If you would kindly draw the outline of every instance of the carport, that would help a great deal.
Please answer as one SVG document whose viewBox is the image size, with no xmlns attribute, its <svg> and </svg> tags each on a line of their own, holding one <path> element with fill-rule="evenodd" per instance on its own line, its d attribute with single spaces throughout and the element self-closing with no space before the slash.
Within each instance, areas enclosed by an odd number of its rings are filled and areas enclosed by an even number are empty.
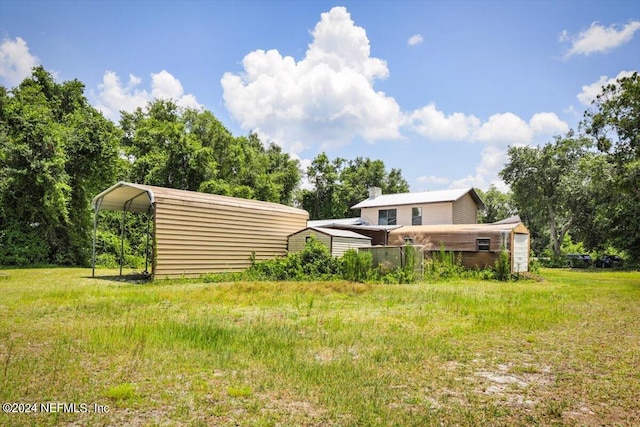
<svg viewBox="0 0 640 427">
<path fill-rule="evenodd" d="M 145 257 L 145 272 L 154 276 L 177 277 L 195 277 L 207 273 L 242 271 L 251 265 L 252 260 L 258 261 L 286 255 L 287 249 L 287 236 L 306 227 L 308 216 L 306 211 L 281 204 L 145 185 L 120 182 L 96 195 L 92 202 L 94 213 L 93 270 L 95 275 L 96 245 L 96 235 L 99 212 L 105 210 L 122 212 L 122 221 L 120 255 L 120 274 L 122 274 L 124 254 L 124 237 L 127 213 L 147 213 L 147 233 Z"/>
</svg>

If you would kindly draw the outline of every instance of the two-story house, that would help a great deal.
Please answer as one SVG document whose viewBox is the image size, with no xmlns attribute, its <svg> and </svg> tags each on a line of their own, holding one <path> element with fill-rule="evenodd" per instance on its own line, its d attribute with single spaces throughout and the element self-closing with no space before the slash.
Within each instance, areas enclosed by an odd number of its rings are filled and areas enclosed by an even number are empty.
<svg viewBox="0 0 640 427">
<path fill-rule="evenodd" d="M 416 225 L 470 224 L 477 223 L 478 210 L 484 208 L 484 204 L 473 188 L 449 190 L 393 194 L 383 195 L 380 188 L 373 187 L 369 189 L 369 198 L 351 207 L 353 209 L 361 209 L 360 217 L 369 224 L 409 226 Z"/>
</svg>

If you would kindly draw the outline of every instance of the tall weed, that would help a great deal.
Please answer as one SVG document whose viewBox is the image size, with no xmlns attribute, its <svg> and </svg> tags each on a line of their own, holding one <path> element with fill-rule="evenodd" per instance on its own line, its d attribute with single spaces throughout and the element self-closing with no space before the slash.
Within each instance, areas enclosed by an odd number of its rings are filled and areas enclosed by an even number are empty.
<svg viewBox="0 0 640 427">
<path fill-rule="evenodd" d="M 495 263 L 495 279 L 502 281 L 507 281 L 511 279 L 511 272 L 510 259 L 509 252 L 503 247 L 501 250 Z"/>
<path fill-rule="evenodd" d="M 350 249 L 345 252 L 341 260 L 341 268 L 344 279 L 356 282 L 364 282 L 372 277 L 373 263 L 373 257 L 371 253 L 367 251 L 363 251 L 361 252 L 355 249 Z"/>
</svg>

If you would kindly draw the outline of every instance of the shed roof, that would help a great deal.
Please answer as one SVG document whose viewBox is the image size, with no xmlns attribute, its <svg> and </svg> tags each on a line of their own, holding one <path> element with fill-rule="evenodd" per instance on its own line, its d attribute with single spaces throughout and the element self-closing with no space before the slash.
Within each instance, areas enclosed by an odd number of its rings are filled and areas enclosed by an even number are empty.
<svg viewBox="0 0 640 427">
<path fill-rule="evenodd" d="M 362 218 L 356 217 L 351 218 L 332 219 L 314 220 L 310 220 L 306 223 L 310 227 L 323 227 L 331 225 L 361 225 L 366 223 Z"/>
<path fill-rule="evenodd" d="M 130 183 L 121 181 L 94 197 L 92 203 L 93 210 L 108 210 L 121 211 L 125 209 L 132 212 L 146 212 L 150 205 L 154 204 L 158 198 L 212 205 L 221 205 L 271 211 L 284 212 L 309 216 L 306 211 L 288 206 L 275 203 L 231 197 L 184 190 Z"/>
<path fill-rule="evenodd" d="M 365 236 L 351 231 L 339 229 L 326 228 L 318 227 L 307 227 L 307 228 L 291 234 L 291 236 L 298 234 L 307 230 L 311 230 L 328 235 L 334 237 L 339 237 L 359 239 L 366 240 L 371 240 L 371 237 Z"/>
<path fill-rule="evenodd" d="M 464 189 L 458 189 L 409 193 L 387 194 L 367 199 L 351 207 L 353 209 L 413 204 L 422 204 L 448 202 L 452 202 L 457 200 L 469 193 L 479 207 L 483 208 L 484 204 L 479 196 L 473 188 L 468 188 Z"/>
<path fill-rule="evenodd" d="M 463 233 L 476 233 L 486 231 L 514 231 L 518 233 L 528 233 L 528 229 L 521 223 L 491 223 L 487 224 L 453 224 L 433 225 L 411 226 L 404 226 L 389 233 L 393 235 L 398 234 L 403 234 L 408 232 L 429 234 L 430 233 L 448 233 L 452 234 Z"/>
</svg>

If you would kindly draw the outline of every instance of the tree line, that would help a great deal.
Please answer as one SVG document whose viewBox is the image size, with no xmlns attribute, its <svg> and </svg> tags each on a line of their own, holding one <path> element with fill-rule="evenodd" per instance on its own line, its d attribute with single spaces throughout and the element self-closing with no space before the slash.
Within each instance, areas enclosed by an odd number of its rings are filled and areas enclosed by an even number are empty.
<svg viewBox="0 0 640 427">
<path fill-rule="evenodd" d="M 58 83 L 43 67 L 38 67 L 18 86 L 10 90 L 0 85 L 0 265 L 26 265 L 41 264 L 86 265 L 90 262 L 92 219 L 90 199 L 119 180 L 296 205 L 308 211 L 311 219 L 344 218 L 360 215 L 349 207 L 368 197 L 367 187 L 380 186 L 385 194 L 410 191 L 400 169 L 387 170 L 382 160 L 330 158 L 321 152 L 304 172 L 298 162 L 274 143 L 262 141 L 255 133 L 235 137 L 210 111 L 179 108 L 173 101 L 157 100 L 131 113 L 123 112 L 117 124 L 105 118 L 84 96 L 84 85 L 77 80 Z M 511 190 L 505 194 L 494 187 L 480 193 L 487 207 L 479 216 L 480 222 L 493 222 L 518 213 L 531 232 L 533 252 L 560 257 L 562 244 L 568 239 L 580 243 L 588 250 L 620 250 L 635 262 L 640 262 L 640 78 L 637 73 L 604 87 L 578 127 L 542 146 L 513 146 L 508 149 L 508 160 L 499 175 Z M 119 248 L 119 217 L 106 213 L 99 232 L 100 252 L 113 261 Z M 127 254 L 135 256 L 144 232 L 131 231 L 126 237 Z M 132 230 L 141 219 L 130 215 Z M 300 188 L 303 175 L 310 184 Z"/>
<path fill-rule="evenodd" d="M 210 111 L 180 108 L 173 101 L 157 100 L 131 113 L 123 112 L 118 124 L 112 122 L 90 105 L 84 94 L 84 85 L 77 80 L 58 83 L 44 67 L 37 67 L 17 87 L 10 89 L 0 86 L 0 265 L 32 265 L 37 264 L 88 265 L 91 256 L 92 212 L 90 206 L 92 197 L 120 180 L 144 184 L 246 198 L 299 206 L 310 211 L 312 219 L 345 216 L 348 212 L 348 207 L 366 197 L 367 186 L 381 186 L 388 192 L 409 191 L 400 169 L 387 172 L 382 161 L 365 158 L 329 160 L 325 154 L 318 155 L 306 172 L 315 190 L 300 190 L 303 173 L 299 162 L 274 143 L 261 141 L 256 133 L 235 137 Z M 99 250 L 107 264 L 118 256 L 119 217 L 110 213 L 104 213 L 98 232 Z M 127 255 L 133 265 L 142 240 L 144 227 L 135 227 L 142 219 L 131 215 L 125 245 Z"/>
<path fill-rule="evenodd" d="M 561 257 L 561 247 L 568 237 L 575 243 L 581 243 L 585 249 L 597 251 L 613 250 L 624 252 L 633 264 L 640 264 L 640 77 L 636 71 L 632 76 L 619 79 L 616 83 L 605 86 L 586 112 L 577 130 L 570 130 L 567 134 L 555 137 L 553 141 L 538 147 L 509 147 L 508 160 L 500 175 L 511 191 L 499 204 L 511 207 L 512 212 L 518 212 L 531 231 L 533 250 L 539 254 L 547 248 L 553 257 Z"/>
</svg>

